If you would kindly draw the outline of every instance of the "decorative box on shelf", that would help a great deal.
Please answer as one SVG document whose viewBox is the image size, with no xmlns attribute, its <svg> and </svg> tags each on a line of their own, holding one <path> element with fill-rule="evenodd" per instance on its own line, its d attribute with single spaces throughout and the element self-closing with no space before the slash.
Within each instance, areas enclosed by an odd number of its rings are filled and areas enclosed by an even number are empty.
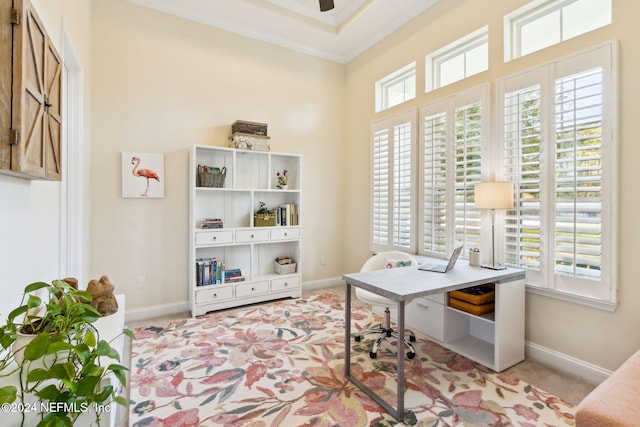
<svg viewBox="0 0 640 427">
<path fill-rule="evenodd" d="M 295 273 L 296 271 L 297 264 L 296 263 L 284 264 L 279 264 L 278 262 L 274 262 L 275 268 L 275 272 L 279 274 L 284 274 Z"/>
<path fill-rule="evenodd" d="M 293 259 L 289 256 L 280 256 L 275 259 L 274 264 L 276 273 L 281 274 L 288 274 L 296 272 L 296 264 Z"/>
<path fill-rule="evenodd" d="M 275 226 L 276 224 L 276 215 L 274 214 L 268 213 L 270 214 L 254 214 L 254 226 L 258 227 L 263 226 Z"/>
<path fill-rule="evenodd" d="M 449 292 L 449 306 L 472 314 L 479 315 L 489 313 L 494 311 L 495 290 L 493 285 L 482 285 Z"/>
<path fill-rule="evenodd" d="M 234 133 L 230 138 L 229 147 L 246 150 L 261 151 L 270 151 L 270 142 L 269 144 L 270 137 L 266 136 L 238 133 Z"/>
<path fill-rule="evenodd" d="M 232 133 L 241 133 L 253 135 L 267 135 L 267 129 L 268 125 L 264 123 L 260 123 L 240 120 L 238 120 L 232 124 Z"/>
</svg>

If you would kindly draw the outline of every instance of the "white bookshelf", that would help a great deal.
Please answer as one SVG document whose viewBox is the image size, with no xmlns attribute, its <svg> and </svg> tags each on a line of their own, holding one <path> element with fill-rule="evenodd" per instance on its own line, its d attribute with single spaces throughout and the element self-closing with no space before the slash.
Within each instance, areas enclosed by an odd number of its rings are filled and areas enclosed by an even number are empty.
<svg viewBox="0 0 640 427">
<path fill-rule="evenodd" d="M 286 297 L 298 298 L 301 294 L 301 252 L 300 225 L 302 218 L 300 214 L 300 192 L 301 160 L 300 155 L 195 145 L 192 149 L 190 157 L 189 204 L 189 293 L 191 314 L 195 316 L 211 311 Z M 196 260 L 214 258 L 224 263 L 227 269 L 240 269 L 246 280 L 241 282 L 203 285 L 199 283 L 196 268 Z M 255 227 L 253 214 L 258 210 L 261 201 L 271 210 L 284 205 L 295 205 L 298 214 L 297 219 L 288 225 L 265 226 Z M 197 187 L 198 164 L 226 169 L 226 177 L 223 188 Z M 296 273 L 280 274 L 275 273 L 274 261 L 277 256 L 286 256 L 293 258 L 297 265 Z M 202 221 L 208 218 L 220 218 L 223 222 L 223 229 L 201 229 Z M 289 181 L 287 190 L 277 188 L 277 172 L 288 170 Z"/>
</svg>

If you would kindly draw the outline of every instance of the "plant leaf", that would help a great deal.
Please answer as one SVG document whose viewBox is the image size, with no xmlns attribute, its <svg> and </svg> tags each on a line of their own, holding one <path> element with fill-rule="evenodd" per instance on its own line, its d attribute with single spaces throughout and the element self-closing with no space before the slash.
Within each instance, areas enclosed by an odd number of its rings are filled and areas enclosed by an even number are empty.
<svg viewBox="0 0 640 427">
<path fill-rule="evenodd" d="M 46 352 L 49 345 L 49 341 L 50 339 L 49 334 L 45 332 L 41 332 L 25 347 L 24 354 L 24 358 L 31 361 L 36 360 L 42 357 Z"/>
<path fill-rule="evenodd" d="M 97 349 L 97 353 L 101 356 L 108 356 L 108 355 L 112 348 L 111 347 L 105 340 L 100 340 L 98 343 Z"/>
<path fill-rule="evenodd" d="M 5 403 L 10 403 L 16 400 L 17 390 L 15 386 L 3 386 L 5 387 L 0 387 L 0 404 Z"/>
<path fill-rule="evenodd" d="M 36 382 L 45 380 L 51 378 L 50 373 L 50 372 L 44 369 L 38 368 L 29 371 L 27 377 L 27 382 Z"/>
<path fill-rule="evenodd" d="M 53 385 L 49 385 L 47 386 L 41 390 L 35 393 L 36 395 L 44 400 L 48 400 L 53 401 L 57 399 L 57 398 L 60 394 L 59 390 Z"/>
<path fill-rule="evenodd" d="M 50 287 L 51 285 L 45 282 L 35 282 L 26 286 L 24 290 L 24 293 L 29 293 L 42 288 L 46 287 Z"/>
<path fill-rule="evenodd" d="M 17 317 L 24 313 L 26 313 L 29 308 L 28 306 L 24 305 L 22 305 L 11 311 L 8 316 L 8 321 L 12 321 Z"/>
<path fill-rule="evenodd" d="M 100 380 L 100 376 L 85 376 L 78 381 L 78 386 L 76 392 L 79 395 L 88 395 L 94 392 L 95 389 Z"/>
<path fill-rule="evenodd" d="M 95 347 L 96 343 L 96 336 L 93 330 L 89 329 L 86 333 L 85 335 L 84 342 L 87 346 L 91 347 Z"/>
</svg>

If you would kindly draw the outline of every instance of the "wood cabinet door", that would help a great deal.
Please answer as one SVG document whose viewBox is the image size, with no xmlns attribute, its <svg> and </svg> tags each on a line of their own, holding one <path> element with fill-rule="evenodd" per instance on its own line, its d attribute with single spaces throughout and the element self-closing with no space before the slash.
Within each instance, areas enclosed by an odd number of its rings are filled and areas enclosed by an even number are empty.
<svg viewBox="0 0 640 427">
<path fill-rule="evenodd" d="M 55 180 L 62 180 L 61 149 L 61 119 L 62 60 L 52 44 L 42 23 L 28 0 L 14 0 L 14 9 L 21 11 L 18 23 L 13 25 L 13 72 L 12 95 L 12 129 L 18 133 L 12 135 L 11 156 L 11 170 L 31 177 Z"/>
</svg>

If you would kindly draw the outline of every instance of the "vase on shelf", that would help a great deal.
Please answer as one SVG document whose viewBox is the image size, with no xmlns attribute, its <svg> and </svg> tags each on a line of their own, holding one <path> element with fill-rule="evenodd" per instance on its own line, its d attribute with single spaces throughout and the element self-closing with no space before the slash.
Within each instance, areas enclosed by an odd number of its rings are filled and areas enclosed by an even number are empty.
<svg viewBox="0 0 640 427">
<path fill-rule="evenodd" d="M 287 184 L 284 184 L 276 186 L 280 189 L 285 190 L 289 189 L 288 188 L 288 185 Z"/>
</svg>

